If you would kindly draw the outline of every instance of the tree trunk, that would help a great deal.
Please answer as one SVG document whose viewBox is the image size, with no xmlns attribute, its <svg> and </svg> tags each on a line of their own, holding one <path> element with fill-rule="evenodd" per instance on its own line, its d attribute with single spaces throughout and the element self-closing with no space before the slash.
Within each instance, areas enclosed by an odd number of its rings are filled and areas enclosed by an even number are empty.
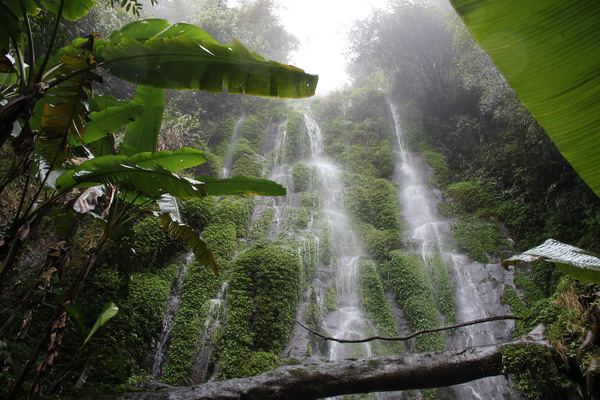
<svg viewBox="0 0 600 400">
<path fill-rule="evenodd" d="M 502 356 L 501 351 L 503 347 L 518 344 L 531 344 L 546 347 L 551 347 L 540 335 L 530 336 L 514 341 L 502 344 L 467 348 L 460 350 L 381 357 L 376 357 L 354 360 L 332 361 L 281 367 L 273 371 L 256 376 L 209 383 L 190 387 L 171 387 L 151 393 L 130 393 L 116 398 L 123 400 L 166 400 L 170 399 L 187 400 L 230 400 L 234 399 L 255 400 L 285 399 L 292 400 L 308 400 L 348 394 L 433 388 L 459 384 L 486 377 L 502 375 Z"/>
</svg>

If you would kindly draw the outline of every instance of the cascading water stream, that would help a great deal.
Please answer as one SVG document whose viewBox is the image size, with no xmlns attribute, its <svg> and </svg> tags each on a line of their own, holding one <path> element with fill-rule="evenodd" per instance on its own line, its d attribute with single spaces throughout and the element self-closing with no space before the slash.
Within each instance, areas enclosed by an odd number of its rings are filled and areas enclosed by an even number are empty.
<svg viewBox="0 0 600 400">
<path fill-rule="evenodd" d="M 190 373 L 190 380 L 194 383 L 203 383 L 209 381 L 213 374 L 210 361 L 212 353 L 214 349 L 214 345 L 211 341 L 224 318 L 226 313 L 225 304 L 225 299 L 229 285 L 228 282 L 224 282 L 221 287 L 215 298 L 211 299 L 207 301 L 207 309 L 203 332 L 198 345 L 199 351 L 195 358 L 192 369 Z"/>
<path fill-rule="evenodd" d="M 343 203 L 343 197 L 344 186 L 342 181 L 340 169 L 326 158 L 323 153 L 323 140 L 321 130 L 316 121 L 305 114 L 305 124 L 310 143 L 310 157 L 309 164 L 316 167 L 318 183 L 318 190 L 323 200 L 323 217 L 329 227 L 332 264 L 335 268 L 336 308 L 328 314 L 323 316 L 323 327 L 332 337 L 349 338 L 359 338 L 363 336 L 368 323 L 360 308 L 360 303 L 358 293 L 358 261 L 364 254 L 358 243 L 357 237 L 344 210 Z M 366 344 L 359 346 L 350 346 L 335 342 L 329 345 L 328 354 L 322 354 L 331 360 L 338 360 L 346 358 L 371 355 L 370 346 Z"/>
<path fill-rule="evenodd" d="M 162 374 L 162 369 L 166 352 L 170 342 L 174 318 L 181 301 L 181 291 L 184 277 L 187 271 L 187 267 L 193 258 L 193 252 L 189 251 L 186 255 L 173 283 L 171 293 L 168 298 L 167 303 L 167 308 L 161 322 L 159 331 L 152 341 L 151 367 L 150 372 L 153 379 L 158 380 Z"/>
<path fill-rule="evenodd" d="M 220 178 L 228 178 L 231 172 L 231 167 L 232 167 L 234 151 L 239 139 L 241 131 L 241 128 L 247 116 L 243 115 L 237 121 L 229 144 L 228 151 L 219 175 Z"/>
<path fill-rule="evenodd" d="M 405 147 L 399 114 L 396 108 L 390 103 L 398 147 L 397 154 L 397 182 L 402 189 L 399 198 L 403 208 L 403 217 L 407 224 L 406 240 L 419 252 L 426 263 L 433 252 L 438 252 L 442 258 L 451 268 L 450 273 L 453 283 L 456 316 L 458 323 L 496 315 L 508 314 L 510 310 L 499 302 L 505 284 L 513 279 L 499 264 L 484 264 L 470 262 L 466 256 L 446 250 L 454 243 L 448 222 L 440 219 L 437 214 L 437 205 L 439 201 L 434 192 L 426 186 L 428 169 L 423 160 L 407 151 Z M 458 332 L 447 336 L 446 343 L 448 347 L 458 349 L 468 346 L 490 344 L 507 340 L 514 326 L 512 322 L 499 321 L 463 328 Z M 518 398 L 510 389 L 504 377 L 493 377 L 453 387 L 454 397 L 460 399 L 505 399 Z"/>
</svg>

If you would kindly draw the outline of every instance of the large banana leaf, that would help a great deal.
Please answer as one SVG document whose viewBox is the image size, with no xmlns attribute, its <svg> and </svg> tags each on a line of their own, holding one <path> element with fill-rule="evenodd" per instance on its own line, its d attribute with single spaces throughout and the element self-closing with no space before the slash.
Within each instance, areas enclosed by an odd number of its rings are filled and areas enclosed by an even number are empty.
<svg viewBox="0 0 600 400">
<path fill-rule="evenodd" d="M 151 168 L 158 166 L 170 172 L 172 172 L 196 166 L 205 162 L 204 152 L 191 148 L 185 147 L 175 151 L 165 150 L 153 153 L 149 152 L 139 153 L 129 157 L 121 155 L 116 156 L 112 155 L 100 156 L 86 161 L 64 173 L 61 182 L 63 186 L 72 186 L 76 181 L 68 182 L 64 180 L 68 176 L 84 171 L 92 171 L 105 166 L 110 166 L 124 164 L 137 166 L 143 168 Z"/>
<path fill-rule="evenodd" d="M 86 125 L 85 135 L 79 140 L 72 136 L 69 136 L 69 143 L 74 146 L 81 142 L 86 143 L 94 142 L 101 139 L 106 136 L 131 123 L 144 113 L 146 107 L 142 104 L 133 101 L 129 101 L 115 106 L 110 106 L 100 111 L 92 112 L 89 116 L 90 121 Z"/>
<path fill-rule="evenodd" d="M 600 2 L 584 0 L 507 0 L 503 1 L 485 0 L 451 0 L 454 7 L 476 39 L 488 54 L 513 88 L 522 102 L 531 112 L 555 143 L 561 152 L 587 184 L 600 196 L 600 24 Z"/>
<path fill-rule="evenodd" d="M 118 184 L 123 186 L 129 191 L 134 190 L 149 198 L 157 198 L 166 193 L 181 197 L 201 197 L 206 195 L 203 183 L 198 181 L 181 177 L 172 173 L 172 171 L 197 165 L 204 162 L 204 155 L 201 151 L 188 148 L 184 148 L 174 152 L 166 151 L 151 153 L 140 153 L 131 157 L 121 156 L 102 156 L 84 162 L 78 166 L 65 172 L 56 179 L 55 186 L 58 191 L 65 191 L 75 187 L 84 188 L 104 184 Z"/>
<path fill-rule="evenodd" d="M 95 51 L 96 57 L 100 65 L 116 76 L 136 84 L 169 89 L 190 89 L 220 92 L 224 89 L 232 93 L 241 93 L 264 96 L 296 98 L 312 96 L 315 91 L 318 77 L 306 73 L 298 68 L 266 60 L 260 56 L 247 50 L 242 44 L 236 41 L 230 46 L 219 45 L 207 34 L 199 28 L 192 29 L 189 25 L 168 28 L 154 36 L 164 25 L 160 20 L 135 21 L 110 36 L 112 41 L 97 41 Z"/>
<path fill-rule="evenodd" d="M 286 194 L 286 189 L 278 183 L 268 180 L 251 178 L 240 176 L 223 179 L 201 176 L 197 176 L 196 180 L 201 181 L 205 184 L 205 188 L 208 195 L 214 196 L 231 195 L 250 195 L 273 196 L 281 196 Z"/>
<path fill-rule="evenodd" d="M 514 264 L 518 261 L 532 262 L 539 260 L 544 260 L 555 263 L 558 269 L 562 272 L 582 281 L 600 284 L 600 259 L 594 255 L 586 251 L 571 245 L 559 242 L 553 239 L 549 239 L 541 245 L 528 250 L 519 255 L 503 260 L 502 264 L 506 266 Z"/>
<path fill-rule="evenodd" d="M 18 44 L 23 44 L 23 30 L 22 25 L 17 16 L 12 10 L 0 1 L 0 52 L 4 55 L 8 50 L 11 38 Z"/>
<path fill-rule="evenodd" d="M 197 262 L 212 270 L 216 274 L 218 274 L 218 267 L 213 257 L 211 252 L 207 247 L 206 243 L 202 240 L 199 234 L 190 227 L 172 218 L 171 214 L 167 213 L 162 213 L 159 217 L 165 230 L 175 236 L 179 240 L 184 240 L 194 253 L 195 258 Z"/>
<path fill-rule="evenodd" d="M 144 106 L 143 112 L 135 121 L 128 125 L 121 149 L 121 154 L 130 156 L 142 152 L 151 152 L 156 150 L 164 112 L 165 102 L 165 90 L 163 89 L 144 86 L 138 86 L 135 93 L 134 101 Z"/>
<path fill-rule="evenodd" d="M 99 76 L 88 69 L 95 64 L 90 50 L 94 39 L 90 36 L 89 40 L 79 39 L 61 50 L 60 58 L 61 66 L 55 72 L 54 78 L 66 78 L 63 82 L 49 90 L 46 95 L 39 103 L 43 103 L 43 109 L 39 125 L 41 129 L 39 144 L 40 153 L 47 161 L 49 165 L 53 164 L 54 160 L 63 161 L 68 155 L 66 151 L 68 142 L 83 141 L 86 130 L 85 126 L 89 115 L 87 90 L 91 90 L 92 81 L 100 80 Z M 73 76 L 73 72 L 82 70 L 87 71 Z M 37 123 L 32 123 L 33 127 Z"/>
<path fill-rule="evenodd" d="M 89 13 L 95 4 L 95 0 L 64 0 L 64 6 L 62 14 L 62 17 L 71 21 L 76 21 L 80 19 Z M 50 11 L 55 14 L 58 14 L 59 7 L 61 2 L 61 0 L 41 0 L 41 3 Z"/>
<path fill-rule="evenodd" d="M 124 162 L 120 163 L 113 159 L 113 162 L 97 163 L 90 169 L 77 172 L 71 170 L 64 173 L 56 179 L 56 189 L 62 193 L 75 187 L 83 188 L 106 184 L 113 184 L 118 186 L 126 193 L 128 201 L 132 201 L 139 195 L 149 199 L 156 199 L 167 193 L 177 197 L 201 197 L 206 196 L 204 185 L 200 182 L 177 175 L 157 165 L 152 168 L 144 168 Z"/>
</svg>

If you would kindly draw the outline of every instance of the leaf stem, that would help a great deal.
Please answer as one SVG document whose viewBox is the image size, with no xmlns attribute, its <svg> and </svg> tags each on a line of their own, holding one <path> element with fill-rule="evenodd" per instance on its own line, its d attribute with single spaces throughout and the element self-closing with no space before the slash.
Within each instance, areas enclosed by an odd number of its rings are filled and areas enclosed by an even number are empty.
<svg viewBox="0 0 600 400">
<path fill-rule="evenodd" d="M 65 0 L 61 0 L 60 3 L 58 12 L 56 18 L 56 22 L 54 26 L 49 45 L 46 51 L 45 57 L 39 70 L 36 79 L 39 82 L 43 80 L 45 76 L 44 71 L 50 58 L 51 53 L 53 48 L 60 24 L 60 20 L 61 20 L 64 7 Z"/>
</svg>

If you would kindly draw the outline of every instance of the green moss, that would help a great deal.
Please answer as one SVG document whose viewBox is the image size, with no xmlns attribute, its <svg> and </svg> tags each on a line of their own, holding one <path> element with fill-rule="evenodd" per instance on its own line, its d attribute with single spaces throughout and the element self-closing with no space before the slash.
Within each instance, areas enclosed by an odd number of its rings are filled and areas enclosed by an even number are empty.
<svg viewBox="0 0 600 400">
<path fill-rule="evenodd" d="M 209 197 L 197 198 L 182 198 L 177 200 L 181 214 L 185 223 L 197 230 L 201 230 L 210 223 L 214 210 L 216 201 L 214 197 L 207 196 Z"/>
<path fill-rule="evenodd" d="M 228 297 L 229 303 L 229 311 L 224 328 L 220 369 L 221 378 L 225 379 L 235 377 L 244 376 L 249 373 L 258 373 L 274 367 L 276 356 L 286 345 L 291 331 L 299 297 L 301 267 L 297 254 L 272 245 L 264 245 L 258 244 L 240 254 L 233 264 L 232 275 Z"/>
<path fill-rule="evenodd" d="M 233 159 L 234 163 L 239 159 L 244 156 L 251 156 L 255 154 L 256 154 L 250 142 L 246 139 L 242 137 L 243 138 L 240 138 L 236 144 L 233 155 Z"/>
<path fill-rule="evenodd" d="M 360 239 L 364 249 L 372 255 L 375 260 L 380 261 L 388 260 L 388 254 L 391 250 L 399 248 L 400 243 L 400 232 L 396 230 L 390 229 L 381 230 L 374 227 L 373 225 L 365 223 L 359 224 L 360 235 Z"/>
<path fill-rule="evenodd" d="M 158 218 L 152 217 L 146 217 L 137 221 L 134 225 L 131 237 L 131 248 L 134 254 L 132 261 L 134 270 L 142 271 L 146 269 L 150 266 L 158 267 L 171 260 L 173 256 L 184 249 L 183 243 L 178 241 L 166 232 L 162 226 Z"/>
<path fill-rule="evenodd" d="M 116 295 L 121 284 L 118 272 L 114 269 L 103 269 L 93 273 L 89 278 L 86 288 L 86 303 L 81 306 L 84 313 L 84 324 L 89 327 L 93 325 L 104 304 L 109 301 L 115 302 L 119 308 L 117 315 L 101 328 L 94 337 L 84 348 L 77 362 L 82 364 L 75 367 L 83 370 L 85 361 L 89 362 L 89 379 L 95 382 L 109 384 L 123 383 L 130 376 L 144 373 L 148 363 L 147 356 L 151 342 L 161 321 L 174 278 L 179 268 L 178 264 L 159 269 L 156 273 L 145 272 L 133 274 L 129 284 L 129 294 L 125 297 Z M 71 337 L 65 341 L 64 354 L 70 354 L 69 346 L 74 344 L 73 352 L 82 344 L 84 332 L 78 330 L 69 332 Z M 69 357 L 61 361 L 68 361 Z"/>
<path fill-rule="evenodd" d="M 291 225 L 291 227 L 297 230 L 307 229 L 310 219 L 310 214 L 307 208 L 299 208 L 289 207 L 285 209 L 285 215 L 286 219 Z"/>
<path fill-rule="evenodd" d="M 451 224 L 451 229 L 456 242 L 466 253 L 472 259 L 484 263 L 488 262 L 488 255 L 496 257 L 499 253 L 499 247 L 507 244 L 506 240 L 500 234 L 495 224 L 472 219 L 473 220 L 459 220 Z"/>
<path fill-rule="evenodd" d="M 297 163 L 292 167 L 292 172 L 293 184 L 294 192 L 303 192 L 311 189 L 312 182 L 314 182 L 316 177 L 317 172 L 316 167 L 307 165 L 303 163 Z"/>
<path fill-rule="evenodd" d="M 312 211 L 317 211 L 321 206 L 322 202 L 322 198 L 318 192 L 305 192 L 301 194 L 300 201 L 300 206 L 308 209 Z"/>
<path fill-rule="evenodd" d="M 387 301 L 381 281 L 378 273 L 373 262 L 364 260 L 359 263 L 359 293 L 362 309 L 373 323 L 377 331 L 375 334 L 390 337 L 399 336 L 395 323 L 391 309 Z M 399 342 L 387 342 L 385 343 L 376 343 L 381 348 L 377 350 L 377 355 L 397 354 L 402 352 L 402 347 Z"/>
<path fill-rule="evenodd" d="M 446 157 L 442 154 L 430 150 L 426 150 L 421 153 L 428 165 L 431 167 L 433 174 L 431 178 L 431 182 L 435 187 L 443 189 L 447 187 L 452 181 L 452 174 L 449 167 Z"/>
<path fill-rule="evenodd" d="M 545 399 L 550 397 L 562 388 L 567 388 L 573 385 L 560 376 L 559 372 L 549 349 L 541 345 L 521 344 L 523 345 L 516 345 L 506 346 L 502 348 L 502 357 L 503 373 L 511 376 L 514 380 L 513 387 L 519 390 L 529 399 Z"/>
<path fill-rule="evenodd" d="M 262 211 L 257 219 L 252 223 L 252 227 L 250 232 L 249 237 L 253 239 L 258 240 L 266 238 L 270 231 L 275 213 L 275 210 L 272 208 L 267 208 Z"/>
<path fill-rule="evenodd" d="M 323 303 L 324 309 L 325 307 L 325 312 L 329 313 L 333 311 L 337 308 L 337 289 L 335 283 L 333 282 L 327 289 Z"/>
<path fill-rule="evenodd" d="M 266 125 L 260 119 L 253 115 L 249 115 L 244 121 L 240 128 L 241 138 L 246 141 L 249 145 L 253 152 L 258 152 L 260 144 L 264 135 L 266 129 Z"/>
<path fill-rule="evenodd" d="M 212 138 L 211 148 L 216 148 L 215 153 L 224 158 L 226 157 L 228 150 L 230 140 L 233 132 L 236 126 L 238 118 L 234 116 L 230 116 L 222 121 L 216 130 Z"/>
<path fill-rule="evenodd" d="M 456 322 L 454 299 L 453 290 L 448 274 L 446 263 L 438 253 L 436 253 L 431 255 L 427 261 L 429 265 L 432 276 L 432 280 L 435 287 L 435 296 L 437 307 L 444 317 L 445 321 L 445 324 L 451 324 Z"/>
<path fill-rule="evenodd" d="M 205 327 L 206 315 L 207 308 L 202 306 L 210 299 L 214 298 L 221 286 L 222 282 L 204 267 L 192 261 L 184 278 L 179 306 L 173 322 L 172 335 L 172 340 L 167 352 L 161 381 L 170 384 L 187 384 L 187 378 L 192 366 L 193 358 L 198 351 L 197 344 Z"/>
<path fill-rule="evenodd" d="M 352 185 L 345 193 L 345 206 L 350 215 L 358 221 L 373 225 L 375 228 L 383 230 L 387 229 L 397 231 L 401 231 L 401 226 L 399 217 L 400 213 L 400 209 L 397 199 L 397 187 L 388 181 L 383 179 L 373 179 L 360 176 L 354 175 L 350 181 Z"/>
<path fill-rule="evenodd" d="M 301 113 L 293 111 L 289 114 L 286 129 L 287 136 L 286 137 L 285 158 L 290 164 L 308 154 L 307 143 L 304 137 L 305 133 L 305 126 L 304 117 Z"/>
<path fill-rule="evenodd" d="M 231 224 L 235 226 L 237 236 L 240 237 L 247 235 L 254 204 L 252 197 L 240 196 L 223 197 L 216 205 L 213 220 L 213 224 L 218 225 Z"/>
<path fill-rule="evenodd" d="M 506 286 L 501 298 L 501 303 L 510 306 L 513 314 L 520 317 L 524 317 L 529 313 L 529 309 L 527 308 L 522 300 L 514 288 L 510 286 Z M 516 337 L 522 336 L 531 330 L 532 326 L 531 321 L 517 320 L 515 322 L 515 330 L 513 334 Z"/>
<path fill-rule="evenodd" d="M 298 243 L 298 254 L 300 255 L 302 266 L 302 277 L 303 287 L 307 287 L 311 284 L 318 261 L 318 254 L 314 236 L 310 234 L 301 237 Z"/>
<path fill-rule="evenodd" d="M 467 181 L 468 182 L 459 182 L 448 186 L 447 190 L 448 194 L 453 200 L 457 210 L 459 213 L 468 214 L 475 214 L 484 215 L 489 214 L 489 208 L 495 206 L 497 202 L 490 188 L 484 184 Z"/>
<path fill-rule="evenodd" d="M 260 178 L 262 174 L 262 165 L 257 155 L 244 154 L 234 161 L 232 171 L 232 176 L 243 176 L 256 178 Z"/>
<path fill-rule="evenodd" d="M 429 284 L 427 272 L 423 263 L 417 256 L 393 250 L 390 254 L 390 261 L 382 265 L 384 280 L 388 282 L 398 304 L 402 309 L 413 331 L 438 327 L 437 312 Z M 441 334 L 433 333 L 419 336 L 416 341 L 416 348 L 420 351 L 444 350 L 444 343 Z"/>
<path fill-rule="evenodd" d="M 220 268 L 225 268 L 225 267 L 233 255 L 236 248 L 236 227 L 232 224 L 228 223 L 220 224 L 210 224 L 203 232 L 202 235 L 209 249 L 212 253 Z"/>
</svg>

